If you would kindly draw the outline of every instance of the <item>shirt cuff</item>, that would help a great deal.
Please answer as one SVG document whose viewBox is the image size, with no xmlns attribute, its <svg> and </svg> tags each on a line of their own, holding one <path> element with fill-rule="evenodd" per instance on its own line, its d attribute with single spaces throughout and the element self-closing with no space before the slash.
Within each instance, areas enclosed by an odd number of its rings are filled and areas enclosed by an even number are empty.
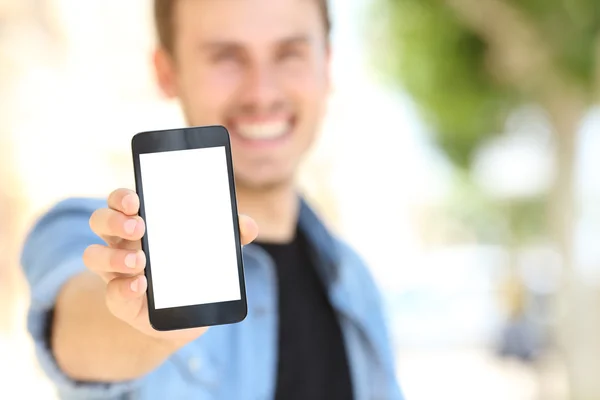
<svg viewBox="0 0 600 400">
<path fill-rule="evenodd" d="M 32 301 L 28 314 L 27 325 L 34 342 L 35 352 L 41 368 L 56 387 L 62 399 L 114 400 L 131 398 L 138 384 L 138 380 L 113 383 L 91 383 L 74 381 L 65 374 L 57 364 L 47 339 L 46 330 L 51 322 L 51 312 L 54 307 L 58 293 L 65 282 L 85 269 L 81 257 L 76 257 L 63 263 L 57 268 L 50 271 L 37 285 L 32 294 Z"/>
</svg>

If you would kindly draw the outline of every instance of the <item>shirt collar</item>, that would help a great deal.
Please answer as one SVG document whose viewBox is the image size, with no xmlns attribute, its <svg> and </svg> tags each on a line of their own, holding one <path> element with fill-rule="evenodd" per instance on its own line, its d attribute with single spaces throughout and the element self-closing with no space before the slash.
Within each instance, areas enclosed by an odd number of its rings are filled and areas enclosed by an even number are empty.
<svg viewBox="0 0 600 400">
<path fill-rule="evenodd" d="M 298 219 L 298 227 L 308 242 L 312 251 L 312 255 L 315 259 L 318 269 L 326 283 L 331 283 L 335 281 L 338 276 L 338 268 L 340 261 L 339 247 L 335 238 L 324 224 L 322 220 L 303 197 L 299 196 L 300 205 Z M 249 255 L 261 259 L 268 256 L 260 247 L 254 244 L 250 244 L 244 247 L 244 252 Z"/>
<path fill-rule="evenodd" d="M 340 260 L 339 248 L 336 240 L 317 213 L 312 209 L 304 198 L 300 196 L 299 229 L 302 231 L 312 248 L 324 275 L 325 281 L 332 282 L 338 277 L 338 267 Z"/>
</svg>

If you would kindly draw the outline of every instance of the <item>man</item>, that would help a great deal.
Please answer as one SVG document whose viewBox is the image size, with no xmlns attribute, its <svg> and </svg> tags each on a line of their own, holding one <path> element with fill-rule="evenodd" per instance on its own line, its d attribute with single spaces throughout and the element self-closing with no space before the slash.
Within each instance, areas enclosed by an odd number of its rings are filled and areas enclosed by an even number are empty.
<svg viewBox="0 0 600 400">
<path fill-rule="evenodd" d="M 238 324 L 171 332 L 155 332 L 148 323 L 144 273 L 145 257 L 139 246 L 145 227 L 137 213 L 140 201 L 132 190 L 118 189 L 107 200 L 69 199 L 58 204 L 36 224 L 25 245 L 22 263 L 33 293 L 28 325 L 42 365 L 65 399 L 401 399 L 395 379 L 393 353 L 382 315 L 379 294 L 362 260 L 347 246 L 332 236 L 294 188 L 294 177 L 297 166 L 316 135 L 324 112 L 329 88 L 329 20 L 326 0 L 155 0 L 155 12 L 160 44 L 154 58 L 157 80 L 165 95 L 179 99 L 189 126 L 223 124 L 231 133 L 239 209 L 242 215 L 240 225 L 242 236 L 249 312 L 246 320 Z M 178 193 L 172 193 L 174 208 L 178 203 Z"/>
</svg>

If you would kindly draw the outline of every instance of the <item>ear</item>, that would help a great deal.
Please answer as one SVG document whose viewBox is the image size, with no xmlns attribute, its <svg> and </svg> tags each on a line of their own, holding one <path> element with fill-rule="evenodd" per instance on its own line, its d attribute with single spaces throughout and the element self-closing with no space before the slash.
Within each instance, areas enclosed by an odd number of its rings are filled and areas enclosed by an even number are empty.
<svg viewBox="0 0 600 400">
<path fill-rule="evenodd" d="M 153 63 L 155 72 L 155 76 L 160 89 L 167 98 L 171 99 L 177 96 L 175 72 L 175 67 L 174 62 L 170 54 L 160 47 L 153 52 Z"/>
</svg>

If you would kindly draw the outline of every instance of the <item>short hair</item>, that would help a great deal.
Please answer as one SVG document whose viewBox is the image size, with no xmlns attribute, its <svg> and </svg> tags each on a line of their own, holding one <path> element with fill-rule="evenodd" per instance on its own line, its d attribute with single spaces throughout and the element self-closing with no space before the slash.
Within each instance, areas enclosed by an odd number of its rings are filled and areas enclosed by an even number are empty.
<svg viewBox="0 0 600 400">
<path fill-rule="evenodd" d="M 174 18 L 173 16 L 176 3 L 177 0 L 154 0 L 154 21 L 159 45 L 169 52 L 173 52 L 174 42 Z M 318 4 L 322 17 L 327 36 L 329 37 L 331 30 L 331 23 L 328 0 L 315 0 Z"/>
</svg>

